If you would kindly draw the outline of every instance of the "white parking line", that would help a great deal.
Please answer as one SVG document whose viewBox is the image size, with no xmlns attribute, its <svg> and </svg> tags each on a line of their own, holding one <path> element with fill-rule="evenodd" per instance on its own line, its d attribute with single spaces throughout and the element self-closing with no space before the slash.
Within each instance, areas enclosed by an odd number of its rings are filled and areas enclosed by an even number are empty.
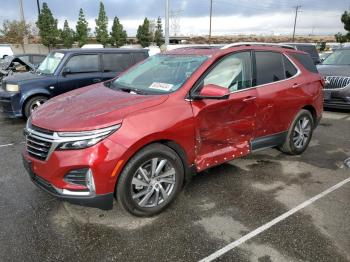
<svg viewBox="0 0 350 262">
<path fill-rule="evenodd" d="M 13 146 L 15 144 L 12 143 L 8 144 L 0 145 L 0 148 L 5 147 Z"/>
<path fill-rule="evenodd" d="M 304 208 L 310 205 L 319 199 L 350 182 L 350 177 L 349 177 L 328 189 L 308 200 L 295 207 L 289 211 L 283 214 L 262 226 L 258 228 L 239 239 L 229 244 L 205 258 L 199 261 L 202 262 L 207 262 L 212 261 L 245 242 L 254 237 L 265 231 L 274 225 L 278 223 Z"/>
</svg>

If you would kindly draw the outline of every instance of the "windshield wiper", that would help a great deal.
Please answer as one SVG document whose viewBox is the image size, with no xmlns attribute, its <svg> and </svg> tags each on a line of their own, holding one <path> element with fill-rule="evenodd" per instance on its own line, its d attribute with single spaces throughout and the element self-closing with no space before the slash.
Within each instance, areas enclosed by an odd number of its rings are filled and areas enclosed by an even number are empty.
<svg viewBox="0 0 350 262">
<path fill-rule="evenodd" d="M 126 92 L 131 93 L 131 92 L 142 95 L 147 95 L 148 93 L 146 91 L 135 88 L 118 88 L 118 89 L 123 91 Z"/>
</svg>

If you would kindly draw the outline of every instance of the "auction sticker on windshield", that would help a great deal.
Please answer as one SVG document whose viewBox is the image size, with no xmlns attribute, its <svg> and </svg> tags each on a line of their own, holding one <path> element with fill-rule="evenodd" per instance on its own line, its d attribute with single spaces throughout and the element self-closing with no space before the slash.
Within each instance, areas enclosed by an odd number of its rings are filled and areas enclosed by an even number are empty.
<svg viewBox="0 0 350 262">
<path fill-rule="evenodd" d="M 173 86 L 173 84 L 162 83 L 158 82 L 153 82 L 150 86 L 149 88 L 165 91 L 170 91 Z"/>
</svg>

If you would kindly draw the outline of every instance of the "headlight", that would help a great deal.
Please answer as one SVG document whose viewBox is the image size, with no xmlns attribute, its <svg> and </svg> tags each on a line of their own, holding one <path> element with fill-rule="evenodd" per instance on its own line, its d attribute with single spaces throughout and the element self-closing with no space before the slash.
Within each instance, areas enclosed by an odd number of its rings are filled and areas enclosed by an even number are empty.
<svg viewBox="0 0 350 262">
<path fill-rule="evenodd" d="M 58 132 L 57 134 L 62 142 L 57 146 L 58 150 L 71 150 L 82 149 L 90 147 L 96 144 L 107 137 L 120 128 L 121 124 L 114 126 L 102 129 L 90 131 L 76 132 Z"/>
<path fill-rule="evenodd" d="M 11 92 L 19 92 L 19 89 L 20 91 L 19 85 L 13 84 L 6 84 L 6 88 L 5 86 L 6 91 Z"/>
</svg>

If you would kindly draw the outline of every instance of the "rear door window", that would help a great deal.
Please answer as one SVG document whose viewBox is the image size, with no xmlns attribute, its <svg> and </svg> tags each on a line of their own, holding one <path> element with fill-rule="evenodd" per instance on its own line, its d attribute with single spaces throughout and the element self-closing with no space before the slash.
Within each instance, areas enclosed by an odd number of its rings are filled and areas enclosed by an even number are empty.
<svg viewBox="0 0 350 262">
<path fill-rule="evenodd" d="M 275 82 L 280 81 L 285 79 L 285 74 L 284 69 L 283 58 L 281 53 L 273 52 L 257 51 L 255 52 L 256 62 L 256 77 L 257 77 L 256 81 L 257 85 L 261 85 Z"/>
<path fill-rule="evenodd" d="M 91 54 L 85 55 L 86 54 L 82 55 L 76 55 L 70 58 L 70 59 L 66 65 L 69 69 L 70 69 L 71 73 L 81 73 L 98 72 L 99 70 L 99 55 L 95 54 Z"/>
<path fill-rule="evenodd" d="M 293 57 L 307 70 L 313 73 L 318 73 L 318 71 L 310 55 L 309 54 L 293 53 L 292 52 L 292 57 Z"/>
<path fill-rule="evenodd" d="M 104 72 L 122 72 L 129 68 L 133 63 L 132 57 L 130 53 L 108 53 L 102 55 Z"/>
</svg>

